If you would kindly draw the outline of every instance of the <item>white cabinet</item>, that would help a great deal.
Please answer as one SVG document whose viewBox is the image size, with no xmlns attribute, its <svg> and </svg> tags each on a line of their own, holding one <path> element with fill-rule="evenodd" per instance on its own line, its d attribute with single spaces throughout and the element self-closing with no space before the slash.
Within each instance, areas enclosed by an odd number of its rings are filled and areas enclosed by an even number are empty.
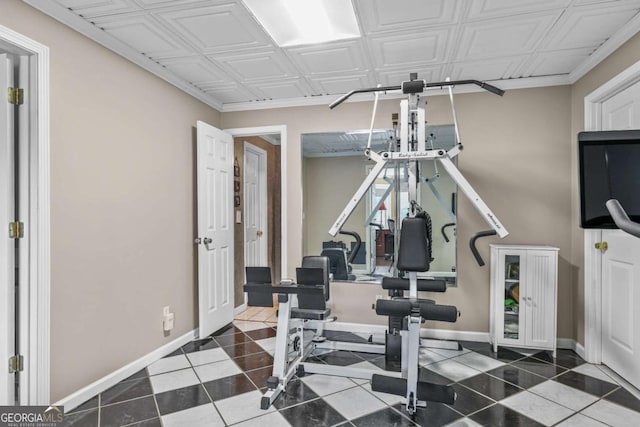
<svg viewBox="0 0 640 427">
<path fill-rule="evenodd" d="M 495 352 L 501 346 L 542 349 L 556 352 L 557 308 L 557 270 L 558 248 L 542 246 L 491 245 L 491 301 L 490 338 Z"/>
</svg>

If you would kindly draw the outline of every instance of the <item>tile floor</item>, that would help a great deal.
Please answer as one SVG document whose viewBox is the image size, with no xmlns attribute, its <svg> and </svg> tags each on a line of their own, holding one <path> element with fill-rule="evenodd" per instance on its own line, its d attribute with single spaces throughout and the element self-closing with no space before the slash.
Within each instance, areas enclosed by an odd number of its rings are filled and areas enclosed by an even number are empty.
<svg viewBox="0 0 640 427">
<path fill-rule="evenodd" d="M 640 401 L 597 367 L 586 363 L 570 350 L 559 350 L 555 360 L 546 352 L 526 354 L 506 349 L 493 353 L 487 343 L 462 342 L 463 351 L 422 349 L 420 356 L 420 379 L 443 384 L 452 384 L 459 396 L 454 405 L 430 404 L 411 420 L 401 408 L 400 397 L 371 391 L 369 381 L 319 375 L 310 375 L 292 380 L 286 393 L 267 411 L 259 409 L 260 398 L 271 369 L 275 339 L 274 325 L 270 323 L 236 320 L 233 325 L 207 339 L 192 342 L 80 406 L 66 416 L 68 426 L 138 426 L 143 427 L 252 426 L 482 426 L 640 426 Z M 309 361 L 345 366 L 350 365 L 377 370 L 385 366 L 384 356 L 341 351 L 313 355 Z M 359 341 L 363 338 L 353 334 L 326 331 L 331 339 Z"/>
</svg>

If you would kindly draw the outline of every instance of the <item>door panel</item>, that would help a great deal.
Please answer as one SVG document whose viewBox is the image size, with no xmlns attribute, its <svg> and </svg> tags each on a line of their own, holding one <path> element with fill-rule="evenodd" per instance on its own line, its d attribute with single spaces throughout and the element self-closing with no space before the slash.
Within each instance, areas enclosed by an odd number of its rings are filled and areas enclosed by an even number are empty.
<svg viewBox="0 0 640 427">
<path fill-rule="evenodd" d="M 548 251 L 531 251 L 527 254 L 526 289 L 525 293 L 527 309 L 527 346 L 553 347 L 556 313 L 549 308 L 555 307 L 554 300 L 555 300 L 554 289 L 556 268 L 555 263 L 555 254 Z"/>
<path fill-rule="evenodd" d="M 637 313 L 640 301 L 640 239 L 635 238 L 619 230 L 602 230 L 602 240 L 607 242 L 609 249 L 602 254 L 602 362 L 626 379 L 636 387 L 640 387 L 640 350 L 640 317 Z M 602 130 L 640 129 L 640 82 L 633 85 L 602 103 Z"/>
<path fill-rule="evenodd" d="M 9 57 L 5 54 L 0 54 L 0 92 L 3 96 L 0 105 L 0 405 L 13 405 L 15 401 L 15 376 L 9 373 L 7 366 L 8 361 L 15 353 L 15 245 L 14 240 L 10 239 L 8 224 L 15 220 L 14 155 L 14 107 L 6 101 L 7 88 L 13 86 L 13 65 Z"/>
<path fill-rule="evenodd" d="M 198 237 L 202 240 L 198 247 L 199 335 L 202 338 L 209 335 L 232 321 L 234 308 L 233 292 L 234 282 L 233 274 L 234 264 L 233 250 L 234 236 L 231 220 L 233 213 L 232 183 L 233 163 L 233 146 L 231 136 L 224 132 L 203 122 L 197 122 L 197 161 Z"/>
<path fill-rule="evenodd" d="M 638 289 L 640 274 L 640 239 L 634 238 L 619 230 L 603 230 L 602 234 L 603 240 L 608 243 L 608 250 L 602 255 L 602 282 L 603 296 L 602 305 L 603 309 L 602 322 L 602 362 L 608 366 L 626 379 L 636 387 L 640 387 L 640 365 L 638 361 L 640 354 L 638 347 L 640 343 L 640 318 L 637 308 L 640 301 Z"/>
<path fill-rule="evenodd" d="M 267 244 L 268 240 L 267 225 L 267 207 L 266 198 L 267 194 L 266 175 L 267 152 L 246 142 L 244 142 L 244 202 L 245 224 L 245 265 L 250 266 L 268 266 Z"/>
</svg>

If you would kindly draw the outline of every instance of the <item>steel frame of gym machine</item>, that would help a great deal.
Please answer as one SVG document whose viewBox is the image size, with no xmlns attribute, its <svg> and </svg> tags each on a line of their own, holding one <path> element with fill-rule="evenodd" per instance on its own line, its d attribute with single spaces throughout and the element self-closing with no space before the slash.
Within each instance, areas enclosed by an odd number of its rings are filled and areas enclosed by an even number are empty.
<svg viewBox="0 0 640 427">
<path fill-rule="evenodd" d="M 328 232 L 333 236 L 337 234 L 376 179 L 389 163 L 403 162 L 407 165 L 409 186 L 409 200 L 415 202 L 418 185 L 418 160 L 437 160 L 461 189 L 492 229 L 474 234 L 470 242 L 470 247 L 479 264 L 484 265 L 475 247 L 475 242 L 478 238 L 497 234 L 502 239 L 509 233 L 451 160 L 463 149 L 460 141 L 452 91 L 453 86 L 475 84 L 490 92 L 502 96 L 503 91 L 486 83 L 474 80 L 450 81 L 431 83 L 418 79 L 413 73 L 410 80 L 403 82 L 401 86 L 393 86 L 354 90 L 343 96 L 329 106 L 333 109 L 355 93 L 375 92 L 376 96 L 371 124 L 372 132 L 379 93 L 400 90 L 408 97 L 400 102 L 400 150 L 377 153 L 370 149 L 371 131 L 369 137 L 369 143 L 364 155 L 376 163 Z M 286 388 L 287 384 L 295 374 L 315 373 L 371 380 L 376 372 L 371 370 L 304 362 L 314 348 L 385 354 L 385 345 L 317 340 L 322 337 L 323 323 L 334 319 L 321 320 L 291 319 L 291 308 L 297 306 L 297 293 L 310 292 L 293 285 L 282 285 L 262 288 L 261 292 L 271 292 L 278 295 L 279 307 L 276 342 L 272 377 L 268 381 L 268 390 L 262 397 L 261 408 L 267 409 Z M 448 88 L 453 114 L 456 137 L 456 145 L 449 150 L 437 149 L 427 149 L 425 134 L 425 110 L 426 100 L 420 96 L 424 90 L 433 87 Z M 408 316 L 408 330 L 399 332 L 402 337 L 401 372 L 383 371 L 387 379 L 402 378 L 406 384 L 405 404 L 408 412 L 413 415 L 418 407 L 425 407 L 429 399 L 421 400 L 417 396 L 428 394 L 418 388 L 418 357 L 421 344 L 420 334 L 421 316 L 413 310 Z M 417 272 L 409 272 L 409 300 L 418 300 Z M 316 332 L 311 340 L 306 339 L 304 331 L 315 326 Z M 448 348 L 436 344 L 436 340 L 422 340 L 422 344 L 433 344 L 437 347 Z M 409 217 L 415 217 L 416 209 L 413 202 Z M 245 291 L 251 288 L 245 284 Z"/>
</svg>

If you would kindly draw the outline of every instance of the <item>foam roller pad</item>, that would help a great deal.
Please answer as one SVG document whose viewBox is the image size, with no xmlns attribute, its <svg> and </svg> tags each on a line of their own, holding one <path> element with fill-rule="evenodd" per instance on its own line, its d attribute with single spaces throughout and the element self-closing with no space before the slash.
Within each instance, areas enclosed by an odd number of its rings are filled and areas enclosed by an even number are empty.
<svg viewBox="0 0 640 427">
<path fill-rule="evenodd" d="M 408 300 L 387 300 L 381 299 L 376 302 L 376 314 L 381 315 L 387 316 L 402 317 L 407 316 L 411 313 L 412 303 Z"/>
<path fill-rule="evenodd" d="M 417 290 L 421 292 L 445 292 L 447 288 L 446 281 L 437 279 L 430 280 L 428 279 L 417 279 Z M 386 290 L 395 290 L 408 291 L 410 287 L 409 279 L 386 277 L 384 277 L 382 283 L 382 288 Z"/>
<path fill-rule="evenodd" d="M 430 303 L 420 303 L 420 314 L 423 319 L 428 320 L 439 321 L 452 322 L 456 322 L 458 317 L 458 311 L 455 306 L 441 305 Z"/>
</svg>

